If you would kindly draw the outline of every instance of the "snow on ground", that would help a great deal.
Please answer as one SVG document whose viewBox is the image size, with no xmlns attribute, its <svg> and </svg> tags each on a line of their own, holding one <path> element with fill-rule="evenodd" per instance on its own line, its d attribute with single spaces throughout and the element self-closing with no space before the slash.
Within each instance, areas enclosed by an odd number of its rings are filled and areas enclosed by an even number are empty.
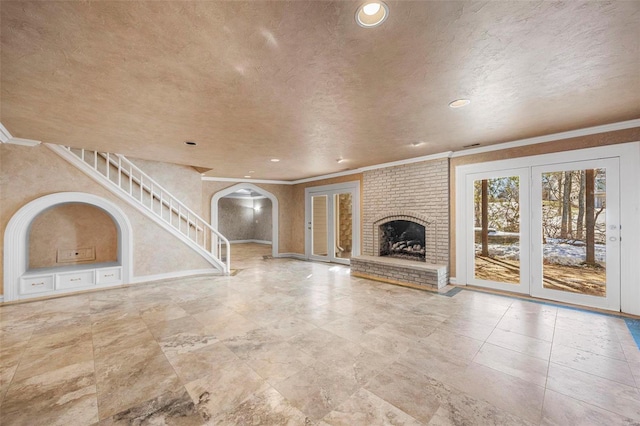
<svg viewBox="0 0 640 426">
<path fill-rule="evenodd" d="M 565 265 L 578 265 L 583 262 L 586 256 L 586 246 L 578 246 L 560 242 L 562 240 L 551 239 L 547 239 L 547 243 L 543 245 L 544 259 L 551 263 Z M 519 260 L 519 244 L 489 244 L 489 253 L 491 257 L 495 257 L 507 260 Z M 604 264 L 606 260 L 606 246 L 603 244 L 595 244 L 595 250 L 596 262 Z M 481 245 L 476 243 L 475 248 L 477 253 L 481 252 Z"/>
</svg>

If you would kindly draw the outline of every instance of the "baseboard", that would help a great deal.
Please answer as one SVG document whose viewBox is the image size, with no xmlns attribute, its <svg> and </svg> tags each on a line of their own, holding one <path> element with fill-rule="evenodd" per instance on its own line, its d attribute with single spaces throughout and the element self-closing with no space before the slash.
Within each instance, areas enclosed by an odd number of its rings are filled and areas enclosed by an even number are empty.
<svg viewBox="0 0 640 426">
<path fill-rule="evenodd" d="M 457 282 L 456 277 L 449 277 L 449 283 L 453 285 L 457 285 Z"/>
<path fill-rule="evenodd" d="M 197 270 L 193 270 L 179 271 L 167 273 L 151 275 L 139 276 L 131 278 L 131 284 L 135 284 L 139 283 L 155 281 L 178 278 L 189 277 L 199 275 L 221 275 L 220 271 L 213 269 L 201 269 Z"/>
<path fill-rule="evenodd" d="M 299 260 L 304 260 L 304 261 L 308 260 L 305 255 L 297 253 L 279 253 L 277 257 L 280 258 L 291 258 Z"/>
<path fill-rule="evenodd" d="M 3 303 L 4 301 L 4 296 L 2 295 L 0 295 L 0 303 Z"/>
<path fill-rule="evenodd" d="M 248 240 L 229 240 L 230 244 L 252 243 L 269 245 L 273 245 L 271 241 L 263 240 L 256 240 L 250 239 Z"/>
</svg>

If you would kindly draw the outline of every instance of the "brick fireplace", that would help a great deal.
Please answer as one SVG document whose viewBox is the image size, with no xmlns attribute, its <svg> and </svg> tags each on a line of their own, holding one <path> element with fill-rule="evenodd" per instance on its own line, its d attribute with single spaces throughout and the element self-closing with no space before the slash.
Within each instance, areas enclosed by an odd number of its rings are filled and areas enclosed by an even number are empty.
<svg viewBox="0 0 640 426">
<path fill-rule="evenodd" d="M 351 259 L 352 275 L 381 280 L 397 284 L 422 287 L 440 288 L 448 284 L 449 240 L 449 172 L 448 157 L 366 171 L 363 178 L 363 255 Z"/>
</svg>

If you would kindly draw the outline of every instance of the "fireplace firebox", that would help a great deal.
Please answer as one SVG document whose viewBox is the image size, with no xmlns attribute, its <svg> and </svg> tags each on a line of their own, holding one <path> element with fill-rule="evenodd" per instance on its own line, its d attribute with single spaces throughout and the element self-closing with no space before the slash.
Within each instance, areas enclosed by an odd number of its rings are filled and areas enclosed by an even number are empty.
<svg viewBox="0 0 640 426">
<path fill-rule="evenodd" d="M 425 227 L 415 222 L 404 220 L 394 220 L 379 225 L 379 255 L 419 261 L 425 261 Z"/>
</svg>

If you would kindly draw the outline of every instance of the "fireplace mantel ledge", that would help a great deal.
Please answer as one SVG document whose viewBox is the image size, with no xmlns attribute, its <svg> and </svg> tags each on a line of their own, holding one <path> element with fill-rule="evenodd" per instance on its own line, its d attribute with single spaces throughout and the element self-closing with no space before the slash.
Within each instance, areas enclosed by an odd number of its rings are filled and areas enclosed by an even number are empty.
<svg viewBox="0 0 640 426">
<path fill-rule="evenodd" d="M 448 283 L 448 265 L 431 264 L 423 262 L 390 257 L 360 255 L 351 258 L 351 272 L 352 276 L 360 277 L 389 283 L 399 285 L 423 289 L 427 288 L 438 289 L 445 287 Z"/>
<path fill-rule="evenodd" d="M 376 263 L 382 265 L 389 265 L 400 266 L 417 270 L 439 271 L 446 272 L 447 268 L 447 265 L 441 264 L 434 264 L 404 259 L 382 256 L 375 256 L 361 255 L 359 256 L 355 256 L 351 259 L 356 259 L 366 261 L 370 263 Z"/>
</svg>

